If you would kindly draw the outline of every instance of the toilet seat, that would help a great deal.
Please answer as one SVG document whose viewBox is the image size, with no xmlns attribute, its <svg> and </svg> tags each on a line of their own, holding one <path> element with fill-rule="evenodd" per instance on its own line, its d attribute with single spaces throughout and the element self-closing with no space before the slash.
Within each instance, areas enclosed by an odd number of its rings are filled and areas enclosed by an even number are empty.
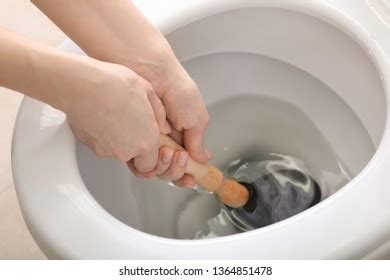
<svg viewBox="0 0 390 280">
<path fill-rule="evenodd" d="M 117 220 L 98 204 L 87 189 L 80 175 L 76 157 L 76 141 L 63 115 L 40 102 L 25 97 L 21 106 L 15 128 L 12 151 L 12 164 L 15 184 L 23 215 L 33 236 L 46 255 L 51 258 L 80 259 L 112 258 L 116 259 L 169 258 L 267 258 L 271 259 L 298 258 L 362 258 L 387 241 L 390 233 L 390 190 L 383 181 L 390 167 L 390 129 L 387 121 L 384 134 L 374 156 L 364 169 L 348 184 L 332 196 L 311 208 L 291 218 L 258 230 L 209 240 L 177 240 L 153 236 L 134 229 Z M 169 0 L 138 3 L 141 9 L 165 34 L 182 25 L 202 17 L 228 10 L 247 7 L 271 7 L 287 9 L 309 14 L 332 24 L 346 32 L 371 52 L 371 56 L 381 74 L 386 93 L 387 104 L 389 104 L 390 66 L 390 27 L 386 21 L 390 16 L 390 10 L 382 0 L 362 1 L 318 1 L 310 3 L 299 1 L 237 1 L 231 0 L 206 2 Z M 68 39 L 60 48 L 76 53 L 81 51 Z M 386 120 L 390 120 L 387 109 Z"/>
</svg>

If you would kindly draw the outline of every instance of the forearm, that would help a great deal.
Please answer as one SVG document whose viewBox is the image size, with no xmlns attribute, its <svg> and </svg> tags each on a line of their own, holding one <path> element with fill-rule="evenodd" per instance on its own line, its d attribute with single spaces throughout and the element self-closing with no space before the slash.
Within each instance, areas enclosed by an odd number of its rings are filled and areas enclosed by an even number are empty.
<svg viewBox="0 0 390 280">
<path fill-rule="evenodd" d="M 67 84 L 71 83 L 76 87 L 84 87 L 83 76 L 89 79 L 88 68 L 88 60 L 74 55 L 66 54 L 52 48 L 25 39 L 0 28 L 0 85 L 20 92 L 58 108 L 63 109 L 68 101 L 72 98 L 72 92 L 66 92 Z"/>
<path fill-rule="evenodd" d="M 147 61 L 153 59 L 167 60 L 160 63 L 171 63 L 175 58 L 168 43 L 159 31 L 155 29 L 129 0 L 96 0 L 92 1 L 88 0 L 58 0 L 54 1 L 50 0 L 33 0 L 33 3 L 38 7 L 50 18 L 89 55 L 100 60 L 126 65 L 139 74 L 146 78 L 153 70 L 147 67 L 150 64 L 155 65 L 157 61 Z"/>
<path fill-rule="evenodd" d="M 0 85 L 17 91 L 24 92 L 29 88 L 33 79 L 33 68 L 31 60 L 31 52 L 29 47 L 23 39 L 1 28 L 0 29 L 0 42 L 1 40 L 0 49 Z"/>
<path fill-rule="evenodd" d="M 208 115 L 197 86 L 176 58 L 169 44 L 162 34 L 140 13 L 130 0 L 34 0 L 32 1 L 90 56 L 105 61 L 124 65 L 132 70 L 145 79 L 149 81 L 163 106 L 170 124 L 178 131 L 186 130 L 183 135 L 185 148 L 190 152 L 192 157 L 201 162 L 207 162 L 210 158 L 207 154 L 204 147 L 204 134 L 208 121 Z M 190 109 L 191 114 L 187 114 Z"/>
</svg>

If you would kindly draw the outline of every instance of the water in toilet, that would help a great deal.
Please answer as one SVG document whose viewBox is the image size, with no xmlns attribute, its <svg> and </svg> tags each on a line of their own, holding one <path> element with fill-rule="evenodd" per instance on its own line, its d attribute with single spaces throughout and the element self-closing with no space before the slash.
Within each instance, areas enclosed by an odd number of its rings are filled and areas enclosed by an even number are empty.
<svg viewBox="0 0 390 280">
<path fill-rule="evenodd" d="M 208 136 L 208 143 L 224 172 L 226 177 L 231 177 L 240 182 L 253 184 L 257 187 L 258 203 L 256 207 L 248 205 L 244 208 L 232 209 L 220 204 L 220 210 L 215 216 L 210 218 L 204 210 L 205 204 L 201 199 L 208 199 L 203 196 L 196 196 L 187 201 L 178 217 L 177 226 L 177 232 L 180 238 L 205 238 L 228 235 L 266 226 L 292 216 L 312 206 L 343 185 L 349 181 L 350 175 L 343 163 L 314 124 L 300 109 L 293 105 L 279 100 L 262 96 L 248 95 L 243 94 L 239 97 L 234 97 L 209 105 L 209 111 L 212 119 Z M 198 224 L 191 217 L 197 212 L 204 215 L 203 220 L 197 217 Z M 214 129 L 219 132 L 213 133 Z"/>
<path fill-rule="evenodd" d="M 294 215 L 335 193 L 363 168 L 358 163 L 367 161 L 375 150 L 367 131 L 351 109 L 337 94 L 319 80 L 298 68 L 277 60 L 258 55 L 238 53 L 226 53 L 203 56 L 185 61 L 184 66 L 197 83 L 208 106 L 210 122 L 206 137 L 206 145 L 213 155 L 212 163 L 225 172 L 226 176 L 234 178 L 242 182 L 257 182 L 260 196 L 258 203 L 263 203 L 256 213 L 256 222 L 250 214 L 252 209 L 232 210 L 221 204 L 215 195 L 196 190 L 176 187 L 171 183 L 155 180 L 138 179 L 131 175 L 126 168 L 113 160 L 97 160 L 88 149 L 78 144 L 78 159 L 82 175 L 90 192 L 104 208 L 120 220 L 132 227 L 151 234 L 172 238 L 187 239 L 208 238 L 233 234 L 269 225 Z M 270 186 L 269 182 L 278 181 L 287 173 L 289 180 Z M 351 149 L 340 148 L 340 143 L 350 143 Z M 353 147 L 365 147 L 356 154 Z M 106 170 L 97 174 L 94 170 Z M 362 161 L 357 156 L 366 157 Z"/>
<path fill-rule="evenodd" d="M 199 190 L 184 199 L 176 197 L 181 203 L 174 212 L 175 217 L 172 222 L 173 231 L 165 236 L 188 239 L 206 238 L 229 235 L 265 226 L 283 220 L 308 208 L 333 193 L 350 180 L 349 172 L 341 160 L 315 125 L 299 108 L 291 104 L 277 99 L 257 95 L 243 94 L 238 97 L 233 97 L 208 105 L 211 121 L 206 140 L 208 147 L 213 153 L 214 163 L 223 170 L 227 177 L 232 177 L 241 182 L 257 182 L 262 205 L 257 208 L 257 213 L 251 217 L 251 210 L 230 209 L 219 202 L 214 195 Z M 150 206 L 160 204 L 162 199 L 166 200 L 163 204 L 170 205 L 169 196 L 148 198 L 144 192 L 152 185 L 156 192 L 161 188 L 170 188 L 172 192 L 187 191 L 157 180 L 151 181 L 136 179 L 135 190 L 138 200 Z M 289 172 L 290 182 L 281 182 L 279 186 L 266 184 L 266 180 L 271 180 L 284 172 Z M 153 232 L 162 230 L 156 229 L 157 223 L 148 223 L 143 225 Z M 315 188 L 320 188 L 321 192 L 315 192 Z M 143 221 L 152 221 L 149 217 Z"/>
</svg>

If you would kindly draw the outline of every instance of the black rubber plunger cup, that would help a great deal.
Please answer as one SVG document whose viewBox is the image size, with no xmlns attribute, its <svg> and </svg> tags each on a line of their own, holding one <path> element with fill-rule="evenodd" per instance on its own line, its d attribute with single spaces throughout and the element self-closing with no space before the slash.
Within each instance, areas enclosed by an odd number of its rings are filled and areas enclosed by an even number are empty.
<svg viewBox="0 0 390 280">
<path fill-rule="evenodd" d="M 308 208 L 318 202 L 320 198 L 320 190 L 316 182 L 309 176 L 299 168 L 299 161 L 291 157 L 287 157 L 280 160 L 256 162 L 251 164 L 247 163 L 235 169 L 242 172 L 255 171 L 248 173 L 251 180 L 239 184 L 240 180 L 233 176 L 235 180 L 226 179 L 220 170 L 211 164 L 201 164 L 189 158 L 186 169 L 186 173 L 191 175 L 195 180 L 198 185 L 207 191 L 216 193 L 220 201 L 226 205 L 234 208 L 231 212 L 232 219 L 235 219 L 237 223 L 241 222 L 245 225 L 242 229 L 247 230 L 260 227 L 282 220 L 298 213 Z M 175 150 L 182 150 L 184 149 L 168 136 L 160 134 L 160 146 L 168 146 Z"/>
<path fill-rule="evenodd" d="M 263 162 L 263 164 L 252 167 L 261 169 L 258 176 L 249 183 L 245 182 L 239 182 L 249 189 L 250 195 L 248 202 L 243 207 L 235 209 L 230 209 L 232 217 L 239 224 L 250 229 L 263 227 L 283 220 L 299 213 L 309 208 L 319 202 L 321 198 L 321 191 L 319 186 L 314 179 L 300 168 L 296 168 L 296 164 L 292 165 L 290 157 L 289 161 L 280 161 L 276 164 L 273 162 Z M 248 171 L 248 163 L 246 163 L 246 168 Z"/>
</svg>

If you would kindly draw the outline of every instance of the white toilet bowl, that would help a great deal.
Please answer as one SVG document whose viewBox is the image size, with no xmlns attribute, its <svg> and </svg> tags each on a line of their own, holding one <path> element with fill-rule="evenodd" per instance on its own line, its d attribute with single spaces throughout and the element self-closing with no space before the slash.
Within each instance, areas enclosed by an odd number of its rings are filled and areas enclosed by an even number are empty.
<svg viewBox="0 0 390 280">
<path fill-rule="evenodd" d="M 389 88 L 390 84 L 390 7 L 386 0 L 348 1 L 264 1 L 258 0 L 172 1 L 143 1 L 139 7 L 166 35 L 177 55 L 199 86 L 207 105 L 247 93 L 275 98 L 294 104 L 313 122 L 342 160 L 352 178 L 345 186 L 324 195 L 325 199 L 311 208 L 290 218 L 263 228 L 239 234 L 200 240 L 186 240 L 175 238 L 177 211 L 196 191 L 167 186 L 157 187 L 136 187 L 140 183 L 121 165 L 113 160 L 98 160 L 84 147 L 76 142 L 63 114 L 44 104 L 29 98 L 24 99 L 18 117 L 13 138 L 12 161 L 15 184 L 21 208 L 28 227 L 39 246 L 48 257 L 69 259 L 128 258 L 140 259 L 155 258 L 266 258 L 274 259 L 297 258 L 313 259 L 328 258 L 377 258 L 390 256 L 390 179 L 388 175 L 390 168 Z M 317 164 L 322 162 L 312 157 L 318 146 L 301 134 L 296 137 L 291 131 L 291 138 L 279 145 L 271 143 L 268 148 L 274 152 L 287 152 L 289 145 L 300 153 L 300 157 Z M 210 124 L 208 141 L 218 166 L 224 165 L 231 155 L 217 149 L 227 149 L 222 126 Z M 83 53 L 68 39 L 61 47 L 65 51 Z M 206 208 L 213 209 L 215 202 L 210 195 L 204 193 Z M 237 146 L 244 146 L 250 139 L 241 139 Z M 310 75 L 316 83 L 302 82 Z M 352 116 L 343 114 L 348 110 L 354 112 Z M 341 102 L 332 103 L 335 98 Z"/>
</svg>

